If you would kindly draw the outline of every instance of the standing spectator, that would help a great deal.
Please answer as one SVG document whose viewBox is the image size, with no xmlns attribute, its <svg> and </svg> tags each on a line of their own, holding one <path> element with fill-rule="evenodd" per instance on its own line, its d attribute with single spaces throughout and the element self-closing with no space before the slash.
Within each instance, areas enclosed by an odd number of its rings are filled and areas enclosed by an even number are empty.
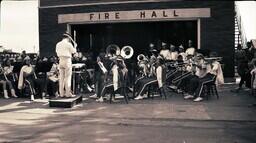
<svg viewBox="0 0 256 143">
<path fill-rule="evenodd" d="M 248 63 L 248 59 L 246 53 L 246 52 L 243 48 L 242 50 L 242 46 L 239 44 L 237 47 L 237 51 L 235 55 L 235 57 L 237 61 L 237 71 L 239 75 L 241 78 L 240 82 L 239 83 L 239 87 L 234 91 L 239 92 L 239 90 L 241 90 L 243 85 L 245 82 L 247 78 L 247 76 L 246 76 L 249 71 Z"/>
</svg>

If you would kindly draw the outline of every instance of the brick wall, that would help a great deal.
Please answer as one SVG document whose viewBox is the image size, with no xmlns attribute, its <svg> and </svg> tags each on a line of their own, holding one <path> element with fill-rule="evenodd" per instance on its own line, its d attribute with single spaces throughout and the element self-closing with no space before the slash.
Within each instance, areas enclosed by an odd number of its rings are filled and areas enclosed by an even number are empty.
<svg viewBox="0 0 256 143">
<path fill-rule="evenodd" d="M 225 65 L 224 70 L 224 75 L 228 77 L 234 77 L 234 2 L 224 1 L 225 2 L 217 1 L 171 1 L 173 2 L 143 3 L 116 4 L 108 5 L 95 5 L 81 6 L 48 8 L 44 7 L 39 8 L 39 25 L 40 51 L 42 55 L 53 55 L 56 43 L 61 38 L 61 34 L 66 31 L 66 25 L 57 23 L 57 14 L 74 13 L 92 12 L 109 11 L 133 10 L 148 9 L 155 9 L 178 8 L 211 8 L 211 18 L 203 19 L 201 21 L 201 49 L 208 49 L 212 51 L 216 51 L 219 55 L 223 57 L 223 61 Z M 62 4 L 67 4 L 72 2 L 65 0 Z M 45 4 L 44 2 L 50 1 L 48 0 L 41 0 L 41 4 Z M 53 2 L 50 4 L 58 4 L 56 0 L 51 0 Z M 72 5 L 79 0 L 73 0 Z M 81 0 L 78 2 L 81 3 Z"/>
</svg>

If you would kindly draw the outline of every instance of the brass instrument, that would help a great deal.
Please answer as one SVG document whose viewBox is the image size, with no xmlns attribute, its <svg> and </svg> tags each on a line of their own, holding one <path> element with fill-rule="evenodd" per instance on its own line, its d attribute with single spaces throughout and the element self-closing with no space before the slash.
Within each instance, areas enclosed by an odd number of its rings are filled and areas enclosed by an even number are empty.
<svg viewBox="0 0 256 143">
<path fill-rule="evenodd" d="M 106 51 L 106 55 L 111 58 L 112 58 L 117 55 L 120 55 L 121 52 L 119 46 L 115 44 L 109 44 L 111 45 L 107 46 Z"/>
<path fill-rule="evenodd" d="M 121 56 L 125 59 L 129 59 L 133 56 L 134 52 L 133 48 L 130 46 L 124 46 L 121 50 Z"/>
<path fill-rule="evenodd" d="M 218 62 L 222 61 L 222 57 L 212 57 L 208 58 L 205 58 L 205 61 L 208 63 L 212 63 L 214 61 L 218 61 Z"/>
</svg>

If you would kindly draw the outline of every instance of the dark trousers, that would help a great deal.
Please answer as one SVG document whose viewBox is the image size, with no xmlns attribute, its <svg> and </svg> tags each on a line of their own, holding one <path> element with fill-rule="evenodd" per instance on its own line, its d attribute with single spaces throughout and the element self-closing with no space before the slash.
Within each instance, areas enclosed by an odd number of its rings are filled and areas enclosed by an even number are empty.
<svg viewBox="0 0 256 143">
<path fill-rule="evenodd" d="M 47 93 L 51 96 L 55 96 L 55 94 L 58 90 L 58 81 L 55 82 L 49 79 L 47 79 L 47 85 L 48 89 L 47 87 Z"/>
<path fill-rule="evenodd" d="M 157 83 L 157 78 L 155 77 L 148 77 L 150 78 L 145 78 L 141 80 L 140 81 L 138 84 L 137 88 L 138 88 L 137 92 L 137 96 L 142 95 L 143 95 L 144 91 L 145 93 L 146 86 L 147 88 L 150 84 L 155 83 Z"/>
<path fill-rule="evenodd" d="M 190 84 L 191 79 L 195 78 L 197 76 L 195 75 L 189 74 L 191 75 L 186 76 L 185 78 L 181 79 L 180 84 L 179 83 L 178 88 L 184 91 L 185 92 L 189 92 Z"/>
<path fill-rule="evenodd" d="M 114 87 L 112 82 L 108 82 L 110 83 L 105 83 L 105 84 L 102 89 L 100 95 L 100 97 L 104 97 L 106 93 L 112 93 L 114 91 Z"/>
<path fill-rule="evenodd" d="M 214 75 L 210 73 L 207 73 L 203 78 L 199 78 L 198 85 L 198 86 L 195 91 L 195 95 L 196 97 L 200 97 L 203 89 L 203 87 L 205 84 L 210 82 L 213 81 Z"/>
</svg>

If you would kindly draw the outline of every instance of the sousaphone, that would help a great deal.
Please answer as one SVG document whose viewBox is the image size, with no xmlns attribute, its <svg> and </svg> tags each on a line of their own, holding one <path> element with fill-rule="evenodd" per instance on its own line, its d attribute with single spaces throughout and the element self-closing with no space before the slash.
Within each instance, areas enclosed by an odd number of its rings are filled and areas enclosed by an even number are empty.
<svg viewBox="0 0 256 143">
<path fill-rule="evenodd" d="M 125 59 L 129 59 L 133 56 L 134 52 L 133 48 L 130 46 L 124 46 L 121 50 L 121 56 Z"/>
</svg>

